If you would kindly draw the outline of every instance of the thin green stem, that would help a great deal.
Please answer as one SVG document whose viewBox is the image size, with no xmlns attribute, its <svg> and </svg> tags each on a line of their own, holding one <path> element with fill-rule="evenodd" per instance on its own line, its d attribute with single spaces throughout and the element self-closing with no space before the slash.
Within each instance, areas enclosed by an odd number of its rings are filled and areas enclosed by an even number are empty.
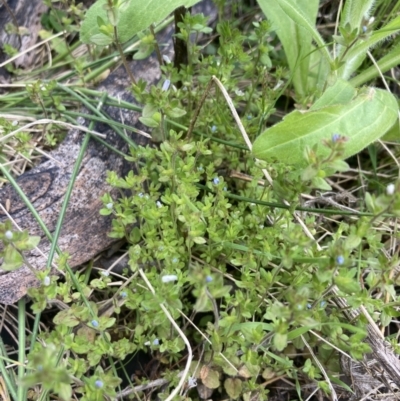
<svg viewBox="0 0 400 401">
<path fill-rule="evenodd" d="M 136 81 L 131 70 L 130 69 L 125 56 L 118 37 L 117 27 L 115 25 L 114 27 L 114 31 L 115 43 L 121 59 L 127 73 L 129 77 L 131 82 L 136 85 Z"/>
<path fill-rule="evenodd" d="M 5 361 L 9 361 L 11 364 L 15 362 L 9 358 L 2 339 L 0 336 L 0 370 L 2 377 L 5 382 L 7 389 L 14 401 L 18 401 L 17 394 L 17 387 L 14 378 L 14 371 L 11 369 L 8 370 L 5 365 Z"/>
<path fill-rule="evenodd" d="M 25 328 L 26 310 L 26 306 L 25 299 L 23 296 L 18 302 L 18 363 L 18 380 L 22 381 L 25 375 L 25 363 L 26 357 L 25 353 L 26 341 L 25 333 L 26 327 Z M 27 398 L 26 395 L 27 390 L 25 386 L 18 386 L 17 391 L 17 395 L 18 401 L 26 401 Z"/>
</svg>

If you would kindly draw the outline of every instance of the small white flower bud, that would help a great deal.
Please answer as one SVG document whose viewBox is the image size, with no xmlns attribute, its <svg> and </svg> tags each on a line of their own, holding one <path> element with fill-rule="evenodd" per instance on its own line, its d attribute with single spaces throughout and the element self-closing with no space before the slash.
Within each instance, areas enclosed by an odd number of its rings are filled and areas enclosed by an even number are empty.
<svg viewBox="0 0 400 401">
<path fill-rule="evenodd" d="M 386 189 L 386 191 L 387 195 L 389 195 L 390 196 L 394 194 L 395 190 L 395 185 L 392 183 L 393 184 L 389 184 Z"/>
<path fill-rule="evenodd" d="M 167 283 L 176 281 L 178 279 L 177 275 L 166 275 L 164 276 L 163 276 L 161 280 L 162 280 L 163 283 Z"/>
</svg>

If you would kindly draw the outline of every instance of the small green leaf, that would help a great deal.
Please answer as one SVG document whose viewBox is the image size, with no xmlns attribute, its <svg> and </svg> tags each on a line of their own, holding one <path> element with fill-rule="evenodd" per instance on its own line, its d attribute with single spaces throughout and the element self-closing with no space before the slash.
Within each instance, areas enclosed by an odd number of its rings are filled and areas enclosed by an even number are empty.
<svg viewBox="0 0 400 401">
<path fill-rule="evenodd" d="M 99 27 L 106 25 L 106 23 L 103 18 L 102 18 L 99 16 L 97 16 L 97 23 Z"/>
<path fill-rule="evenodd" d="M 273 343 L 276 348 L 278 351 L 282 351 L 286 348 L 287 344 L 287 334 L 281 333 L 275 333 L 274 337 L 273 338 Z"/>
<path fill-rule="evenodd" d="M 194 307 L 195 311 L 199 312 L 203 312 L 207 311 L 212 310 L 212 305 L 210 299 L 207 294 L 205 290 L 201 290 L 201 291 L 197 299 Z"/>
<path fill-rule="evenodd" d="M 361 237 L 355 234 L 350 234 L 345 241 L 344 246 L 346 250 L 351 250 L 359 246 L 361 242 Z"/>
<path fill-rule="evenodd" d="M 217 389 L 220 385 L 219 372 L 211 369 L 207 368 L 206 373 L 206 374 L 202 374 L 203 373 L 205 373 L 204 367 L 205 369 L 206 367 L 207 366 L 203 366 L 202 371 L 201 369 L 202 379 L 203 384 L 208 388 L 213 389 Z"/>
<path fill-rule="evenodd" d="M 177 107 L 170 109 L 165 109 L 165 112 L 168 117 L 173 118 L 177 118 L 181 117 L 186 114 L 186 111 Z"/>
<path fill-rule="evenodd" d="M 140 122 L 144 125 L 151 128 L 156 128 L 158 127 L 160 123 L 154 119 L 150 117 L 139 117 Z"/>
<path fill-rule="evenodd" d="M 10 244 L 5 247 L 3 257 L 3 264 L 1 265 L 1 269 L 6 271 L 10 271 L 15 270 L 22 266 L 23 264 L 23 258 L 21 254 Z"/>
<path fill-rule="evenodd" d="M 323 178 L 319 177 L 315 177 L 311 180 L 313 188 L 319 189 L 324 191 L 328 191 L 332 190 L 332 188 Z"/>
<path fill-rule="evenodd" d="M 20 241 L 16 241 L 15 244 L 15 246 L 18 250 L 23 251 L 30 250 L 36 247 L 39 243 L 41 238 L 38 236 L 28 236 L 27 238 Z"/>
<path fill-rule="evenodd" d="M 75 317 L 69 309 L 67 309 L 60 312 L 54 317 L 53 322 L 57 325 L 63 324 L 64 325 L 68 327 L 74 327 L 78 325 L 79 324 L 79 320 Z"/>
<path fill-rule="evenodd" d="M 196 244 L 204 244 L 206 243 L 206 239 L 202 237 L 194 237 L 193 240 Z"/>
<path fill-rule="evenodd" d="M 111 44 L 113 39 L 103 33 L 99 33 L 97 34 L 92 36 L 91 38 L 91 42 L 99 46 L 106 46 Z"/>
<path fill-rule="evenodd" d="M 72 396 L 72 388 L 70 384 L 68 383 L 57 383 L 57 391 L 59 396 L 63 401 L 67 401 L 71 400 Z"/>
<path fill-rule="evenodd" d="M 158 107 L 151 104 L 146 104 L 143 108 L 142 112 L 142 116 L 145 117 L 153 117 L 154 114 L 158 112 Z"/>
<path fill-rule="evenodd" d="M 350 269 L 352 270 L 348 271 L 341 270 L 339 275 L 335 277 L 334 281 L 338 288 L 345 293 L 348 294 L 358 293 L 360 290 L 360 285 L 355 276 L 354 278 L 355 272 L 356 274 L 356 269 Z"/>
<path fill-rule="evenodd" d="M 232 287 L 233 286 L 225 285 L 219 288 L 214 288 L 212 291 L 212 296 L 216 298 L 218 298 L 226 296 L 231 291 Z"/>
<path fill-rule="evenodd" d="M 242 392 L 242 381 L 238 378 L 227 378 L 224 382 L 224 387 L 227 393 L 231 399 L 238 399 Z"/>
<path fill-rule="evenodd" d="M 349 166 L 345 161 L 341 160 L 335 160 L 329 163 L 329 168 L 335 171 L 336 172 L 343 172 L 348 171 L 350 167 Z"/>
</svg>

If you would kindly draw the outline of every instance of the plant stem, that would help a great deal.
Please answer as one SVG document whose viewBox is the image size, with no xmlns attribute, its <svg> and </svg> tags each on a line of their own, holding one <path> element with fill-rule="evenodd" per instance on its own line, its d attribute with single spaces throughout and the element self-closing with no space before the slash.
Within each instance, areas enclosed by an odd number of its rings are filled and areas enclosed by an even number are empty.
<svg viewBox="0 0 400 401">
<path fill-rule="evenodd" d="M 131 81 L 134 85 L 136 85 L 136 81 L 131 70 L 130 69 L 128 63 L 127 63 L 125 55 L 124 55 L 122 47 L 118 38 L 117 28 L 118 27 L 114 26 L 114 31 L 115 43 L 117 47 L 117 49 L 119 53 L 123 64 L 128 74 Z"/>
</svg>

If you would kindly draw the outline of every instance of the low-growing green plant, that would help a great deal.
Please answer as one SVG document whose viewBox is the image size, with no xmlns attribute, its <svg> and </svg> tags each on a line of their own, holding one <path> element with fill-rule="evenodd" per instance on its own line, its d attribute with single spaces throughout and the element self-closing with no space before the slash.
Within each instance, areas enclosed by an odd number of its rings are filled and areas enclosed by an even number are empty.
<svg viewBox="0 0 400 401">
<path fill-rule="evenodd" d="M 10 271 L 15 270 L 27 263 L 23 256 L 23 251 L 28 251 L 36 247 L 40 241 L 40 237 L 36 236 L 29 236 L 28 231 L 17 231 L 13 229 L 11 222 L 8 221 L 3 224 L 0 224 L 0 239 L 4 245 L 0 255 L 3 259 L 1 267 L 3 270 Z"/>
<path fill-rule="evenodd" d="M 143 351 L 157 360 L 155 376 L 166 389 L 158 397 L 189 399 L 216 398 L 268 399 L 274 390 L 270 384 L 284 377 L 295 385 L 290 397 L 303 399 L 302 383 L 309 383 L 326 394 L 334 392 L 333 383 L 350 390 L 340 378 L 340 352 L 360 360 L 369 350 L 365 314 L 350 322 L 336 301 L 338 296 L 344 298 L 350 311 L 362 306 L 375 324 L 385 329 L 398 314 L 395 269 L 399 259 L 381 251 L 385 237 L 397 236 L 390 219 L 400 214 L 400 190 L 393 171 L 378 181 L 359 169 L 363 182 L 375 185 L 361 197 L 356 211 L 315 190 L 328 191 L 345 185 L 332 175 L 338 171 L 341 178 L 350 167 L 344 160 L 372 142 L 392 126 L 397 116 L 396 99 L 388 92 L 375 88 L 357 89 L 346 80 L 349 69 L 354 72 L 356 56 L 362 56 L 377 37 L 370 24 L 363 33 L 361 16 L 370 9 L 370 1 L 353 11 L 347 1 L 340 24 L 340 35 L 334 36 L 338 51 L 334 58 L 314 24 L 318 3 L 311 0 L 301 12 L 295 2 L 284 0 L 273 3 L 259 1 L 272 23 L 260 20 L 239 31 L 234 21 L 221 20 L 217 25 L 219 44 L 211 49 L 196 41 L 189 44 L 189 38 L 210 31 L 205 16 L 187 14 L 180 23 L 178 37 L 188 43 L 188 65 L 177 69 L 170 62 L 160 67 L 164 78 L 149 89 L 140 79 L 131 89 L 142 106 L 140 121 L 150 129 L 158 144 L 145 147 L 131 146 L 127 158 L 133 169 L 123 178 L 110 170 L 106 181 L 121 192 L 120 200 L 104 194 L 100 214 L 114 216 L 110 237 L 126 240 L 128 260 L 121 273 L 94 268 L 97 263 L 90 264 L 86 271 L 73 274 L 67 268 L 67 255 L 59 254 L 58 267 L 67 272 L 63 283 L 41 271 L 42 287 L 29 290 L 37 317 L 49 304 L 57 306 L 49 330 L 33 335 L 25 377 L 17 385 L 40 388 L 38 398 L 44 401 L 51 393 L 66 401 L 73 395 L 83 400 L 116 399 L 133 394 L 143 398 L 149 379 L 120 373 L 131 356 Z M 124 31 L 122 19 L 134 2 L 99 2 L 89 11 L 81 32 L 83 40 L 101 39 L 99 43 L 119 46 L 138 32 Z M 57 100 L 60 92 L 72 96 L 62 85 L 50 85 L 42 97 L 39 81 L 29 89 L 34 104 L 64 118 L 73 116 Z M 260 136 L 267 122 L 274 120 L 282 95 L 290 93 L 301 106 L 313 101 L 308 111 L 294 111 Z M 2 241 L 18 255 L 36 240 L 20 233 L 22 248 L 9 225 L 4 225 Z M 276 66 L 280 60 L 273 46 L 275 28 L 284 47 L 289 68 Z M 180 2 L 170 3 L 161 16 L 147 12 L 141 30 L 167 15 Z M 153 33 L 142 33 L 143 45 L 137 58 L 143 58 L 155 45 Z M 214 77 L 221 81 L 241 119 L 236 123 Z M 326 209 L 305 203 L 305 199 L 315 195 L 315 202 L 331 201 Z M 23 394 L 10 379 L 10 394 L 22 401 Z M 239 128 L 254 142 L 253 153 L 245 146 Z M 310 64 L 320 62 L 321 75 L 316 76 Z M 328 80 L 329 71 L 339 74 L 341 79 Z M 349 175 L 345 177 L 357 188 L 357 177 Z M 123 390 L 120 378 L 125 377 L 130 385 Z M 290 34 L 281 32 L 287 23 Z"/>
</svg>

